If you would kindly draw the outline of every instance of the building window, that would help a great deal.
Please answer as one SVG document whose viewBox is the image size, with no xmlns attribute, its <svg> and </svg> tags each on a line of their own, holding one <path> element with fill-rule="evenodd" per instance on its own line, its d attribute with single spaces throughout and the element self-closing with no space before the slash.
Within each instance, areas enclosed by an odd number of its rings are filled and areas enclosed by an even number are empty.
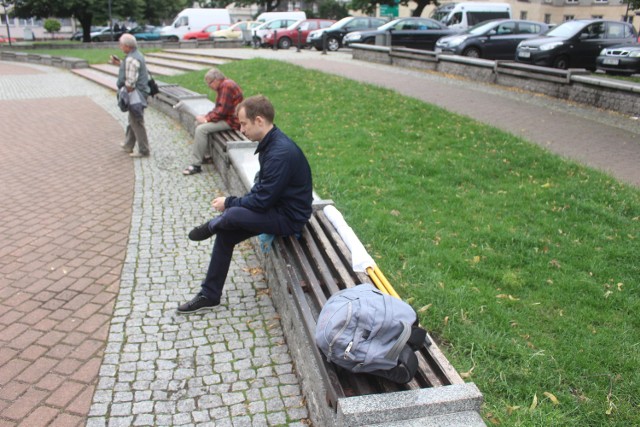
<svg viewBox="0 0 640 427">
<path fill-rule="evenodd" d="M 526 20 L 527 18 L 527 11 L 521 11 L 520 14 L 520 19 L 522 20 Z"/>
<path fill-rule="evenodd" d="M 594 0 L 596 4 L 597 3 L 608 3 L 608 0 Z"/>
<path fill-rule="evenodd" d="M 546 24 L 550 24 L 551 22 L 551 14 L 545 14 L 544 17 L 544 23 Z"/>
<path fill-rule="evenodd" d="M 563 19 L 564 22 L 574 20 L 575 18 L 575 16 L 573 15 L 565 15 L 564 14 Z"/>
<path fill-rule="evenodd" d="M 579 0 L 566 0 L 564 1 L 568 4 L 578 4 L 579 2 Z"/>
<path fill-rule="evenodd" d="M 603 15 L 592 15 L 591 18 L 594 19 L 603 19 Z"/>
</svg>

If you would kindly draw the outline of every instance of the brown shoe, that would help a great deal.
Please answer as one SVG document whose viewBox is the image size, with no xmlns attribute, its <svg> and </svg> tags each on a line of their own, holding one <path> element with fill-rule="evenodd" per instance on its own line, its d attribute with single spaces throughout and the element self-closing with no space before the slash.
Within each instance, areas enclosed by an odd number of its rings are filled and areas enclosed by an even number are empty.
<svg viewBox="0 0 640 427">
<path fill-rule="evenodd" d="M 130 157 L 135 158 L 140 158 L 149 157 L 150 155 L 149 153 L 131 152 L 130 155 Z"/>
</svg>

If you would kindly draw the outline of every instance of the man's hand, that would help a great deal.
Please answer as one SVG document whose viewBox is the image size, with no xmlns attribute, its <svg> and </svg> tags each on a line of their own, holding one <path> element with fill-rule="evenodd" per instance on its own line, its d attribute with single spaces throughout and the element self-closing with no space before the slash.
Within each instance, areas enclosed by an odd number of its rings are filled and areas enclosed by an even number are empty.
<svg viewBox="0 0 640 427">
<path fill-rule="evenodd" d="M 226 197 L 216 197 L 211 203 L 212 208 L 218 211 L 223 212 L 225 209 L 225 203 Z"/>
<path fill-rule="evenodd" d="M 200 124 L 206 123 L 207 121 L 206 117 L 202 115 L 199 115 L 195 117 L 197 123 Z"/>
</svg>

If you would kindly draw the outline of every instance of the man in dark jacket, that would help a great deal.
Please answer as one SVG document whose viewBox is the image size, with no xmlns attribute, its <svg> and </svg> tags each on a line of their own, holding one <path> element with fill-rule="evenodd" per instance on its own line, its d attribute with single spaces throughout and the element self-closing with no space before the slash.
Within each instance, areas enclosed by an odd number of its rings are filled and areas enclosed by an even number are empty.
<svg viewBox="0 0 640 427">
<path fill-rule="evenodd" d="M 312 211 L 312 180 L 311 171 L 307 160 L 300 148 L 273 123 L 275 114 L 273 106 L 266 97 L 259 95 L 247 99 L 238 105 L 236 110 L 241 132 L 251 140 L 259 142 L 256 152 L 259 156 L 260 169 L 257 181 L 249 192 L 241 197 L 217 197 L 212 202 L 212 207 L 223 214 L 190 231 L 189 238 L 194 241 L 201 241 L 216 235 L 208 271 L 200 292 L 190 301 L 181 305 L 178 309 L 178 313 L 191 313 L 206 309 L 210 309 L 220 304 L 221 296 L 235 245 L 249 238 L 260 234 L 289 235 L 299 233 L 310 218 Z"/>
</svg>

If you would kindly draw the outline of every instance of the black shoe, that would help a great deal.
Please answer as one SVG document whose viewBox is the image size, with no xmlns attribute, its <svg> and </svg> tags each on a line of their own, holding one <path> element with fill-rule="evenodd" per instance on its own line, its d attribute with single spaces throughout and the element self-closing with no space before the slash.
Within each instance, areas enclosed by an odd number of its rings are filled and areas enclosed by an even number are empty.
<svg viewBox="0 0 640 427">
<path fill-rule="evenodd" d="M 206 222 L 190 231 L 188 236 L 190 240 L 195 241 L 202 241 L 212 237 L 214 233 L 209 229 L 209 222 Z"/>
<path fill-rule="evenodd" d="M 179 306 L 177 310 L 178 313 L 187 314 L 193 313 L 204 310 L 212 309 L 220 304 L 220 302 L 212 300 L 208 298 L 200 293 L 198 293 L 192 300 Z"/>
<path fill-rule="evenodd" d="M 204 157 L 202 161 L 202 164 L 213 164 L 213 160 L 212 157 Z"/>
<path fill-rule="evenodd" d="M 192 175 L 197 174 L 202 172 L 202 170 L 201 166 L 197 165 L 191 165 L 189 166 L 182 171 L 183 175 Z"/>
</svg>

